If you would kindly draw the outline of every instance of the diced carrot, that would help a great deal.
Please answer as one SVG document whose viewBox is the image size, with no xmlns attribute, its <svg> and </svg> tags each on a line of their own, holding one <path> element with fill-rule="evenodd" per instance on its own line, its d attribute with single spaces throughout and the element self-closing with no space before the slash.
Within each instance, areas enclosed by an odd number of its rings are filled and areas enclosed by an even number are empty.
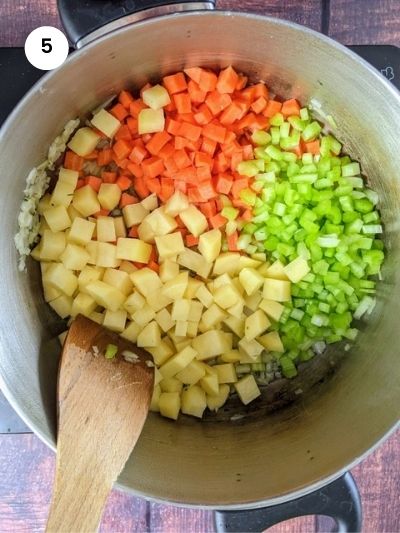
<svg viewBox="0 0 400 533">
<path fill-rule="evenodd" d="M 178 168 L 175 162 L 173 155 L 170 156 L 172 157 L 169 157 L 164 160 L 163 160 L 165 168 L 166 168 L 168 172 L 172 173 L 176 173 L 178 170 Z M 175 152 L 176 151 L 172 152 L 175 153 Z"/>
<path fill-rule="evenodd" d="M 266 101 L 265 97 L 259 97 L 258 99 L 254 101 L 251 105 L 251 109 L 256 113 L 260 113 L 265 109 L 267 105 L 267 99 Z"/>
<path fill-rule="evenodd" d="M 199 191 L 197 187 L 189 187 L 187 191 L 187 194 L 189 202 L 195 204 L 200 203 L 205 201 Z"/>
<path fill-rule="evenodd" d="M 211 157 L 214 155 L 217 145 L 217 143 L 211 139 L 205 138 L 202 140 L 201 151 L 206 153 L 210 155 Z"/>
<path fill-rule="evenodd" d="M 159 194 L 161 190 L 161 185 L 160 180 L 161 179 L 157 178 L 146 179 L 146 185 L 150 192 L 158 195 Z"/>
<path fill-rule="evenodd" d="M 131 144 L 128 142 L 124 140 L 118 140 L 113 146 L 113 150 L 115 154 L 118 159 L 124 159 L 128 157 L 132 150 Z"/>
<path fill-rule="evenodd" d="M 173 94 L 179 93 L 187 89 L 187 85 L 185 77 L 181 71 L 177 73 L 172 75 L 166 76 L 163 79 L 163 83 L 170 95 L 175 95 Z"/>
<path fill-rule="evenodd" d="M 187 148 L 190 143 L 186 138 L 180 136 L 176 136 L 174 140 L 174 146 L 175 150 L 181 150 L 185 148 Z"/>
<path fill-rule="evenodd" d="M 191 247 L 197 246 L 199 242 L 199 238 L 191 234 L 187 234 L 185 238 L 186 246 L 190 248 Z"/>
<path fill-rule="evenodd" d="M 243 156 L 243 152 L 235 152 L 232 154 L 231 161 L 231 167 L 230 167 L 232 171 L 236 171 L 237 167 L 242 160 L 243 162 L 244 157 Z"/>
<path fill-rule="evenodd" d="M 89 154 L 85 156 L 84 155 L 84 159 L 88 161 L 92 161 L 97 160 L 98 155 L 98 151 L 96 150 L 95 150 Z"/>
<path fill-rule="evenodd" d="M 150 265 L 148 265 L 144 263 L 134 262 L 132 260 L 132 264 L 138 269 L 142 269 L 149 266 Z"/>
<path fill-rule="evenodd" d="M 228 159 L 225 155 L 224 153 L 218 153 L 215 157 L 214 159 L 213 172 L 217 173 L 224 172 L 229 168 L 230 164 Z"/>
<path fill-rule="evenodd" d="M 238 78 L 238 80 L 235 89 L 237 91 L 239 91 L 245 88 L 247 84 L 248 80 L 248 77 L 243 75 L 239 75 Z"/>
<path fill-rule="evenodd" d="M 187 184 L 182 180 L 176 180 L 174 184 L 175 186 L 175 190 L 178 190 L 186 194 L 187 190 Z"/>
<path fill-rule="evenodd" d="M 164 203 L 168 201 L 170 197 L 174 194 L 175 191 L 174 182 L 172 179 L 165 178 L 161 178 L 161 189 L 159 195 L 160 200 Z"/>
<path fill-rule="evenodd" d="M 299 116 L 300 114 L 300 106 L 296 99 L 291 99 L 284 101 L 282 105 L 281 112 L 285 118 L 289 116 L 295 115 Z"/>
<path fill-rule="evenodd" d="M 242 130 L 246 128 L 249 128 L 252 123 L 256 120 L 256 116 L 253 112 L 249 112 L 251 113 L 248 113 L 242 118 L 238 121 L 237 125 L 238 129 Z"/>
<path fill-rule="evenodd" d="M 184 73 L 192 80 L 199 84 L 201 75 L 203 69 L 199 67 L 190 67 L 192 68 L 188 68 L 184 69 Z"/>
<path fill-rule="evenodd" d="M 110 210 L 104 209 L 100 209 L 100 210 L 92 215 L 93 216 L 97 218 L 101 216 L 108 216 L 110 212 Z"/>
<path fill-rule="evenodd" d="M 96 176 L 95 176 L 90 175 L 85 177 L 85 184 L 90 186 L 91 188 L 97 192 L 99 191 L 100 187 L 103 182 L 102 179 Z"/>
<path fill-rule="evenodd" d="M 137 238 L 139 237 L 138 230 L 138 226 L 133 226 L 129 229 L 128 236 L 131 238 Z M 128 203 L 127 205 L 129 205 Z"/>
<path fill-rule="evenodd" d="M 252 145 L 248 144 L 243 146 L 242 147 L 243 160 L 249 160 L 253 159 L 253 149 Z"/>
<path fill-rule="evenodd" d="M 242 200 L 238 198 L 232 198 L 231 201 L 233 206 L 237 208 L 245 209 L 248 208 L 248 204 L 247 204 Z"/>
<path fill-rule="evenodd" d="M 173 119 L 169 117 L 169 118 L 166 119 L 166 131 L 172 135 L 178 135 L 180 130 L 181 124 L 180 122 Z"/>
<path fill-rule="evenodd" d="M 202 128 L 198 126 L 191 124 L 187 122 L 182 122 L 180 125 L 179 131 L 179 135 L 191 141 L 196 141 L 199 139 L 202 132 Z"/>
<path fill-rule="evenodd" d="M 253 217 L 252 212 L 250 209 L 246 209 L 241 213 L 240 218 L 242 220 L 247 221 L 251 221 Z"/>
<path fill-rule="evenodd" d="M 193 80 L 189 80 L 188 85 L 188 91 L 191 102 L 196 103 L 200 103 L 204 102 L 207 93 L 205 91 L 201 90 L 197 83 Z"/>
<path fill-rule="evenodd" d="M 173 96 L 173 100 L 177 109 L 178 113 L 183 114 L 192 112 L 191 111 L 191 102 L 189 94 L 186 92 L 181 92 L 183 93 L 175 94 Z"/>
<path fill-rule="evenodd" d="M 84 179 L 78 179 L 77 184 L 75 190 L 77 190 L 86 185 Z"/>
<path fill-rule="evenodd" d="M 178 170 L 175 174 L 174 172 L 173 178 L 178 181 L 184 181 L 190 184 L 197 185 L 198 181 L 197 179 L 197 175 L 195 167 L 187 167 L 187 168 L 180 170 Z"/>
<path fill-rule="evenodd" d="M 235 91 L 237 84 L 239 80 L 239 77 L 235 70 L 230 66 L 219 72 L 216 88 L 220 94 L 224 94 L 228 93 L 231 94 Z"/>
<path fill-rule="evenodd" d="M 130 164 L 130 160 L 128 158 L 118 159 L 115 155 L 113 159 L 115 163 L 120 169 L 126 170 L 129 164 Z"/>
<path fill-rule="evenodd" d="M 206 166 L 208 167 L 212 167 L 213 161 L 211 155 L 203 152 L 197 152 L 195 156 L 195 166 L 198 167 Z"/>
<path fill-rule="evenodd" d="M 122 122 L 128 115 L 129 114 L 127 110 L 121 103 L 118 103 L 112 107 L 109 111 L 112 115 L 120 121 Z"/>
<path fill-rule="evenodd" d="M 133 162 L 129 164 L 128 164 L 127 168 L 136 178 L 140 178 L 143 177 L 143 170 L 139 163 L 138 164 Z"/>
<path fill-rule="evenodd" d="M 320 152 L 320 142 L 318 139 L 307 143 L 305 143 L 305 148 L 306 152 L 316 155 L 318 155 Z"/>
<path fill-rule="evenodd" d="M 128 117 L 126 120 L 126 123 L 132 135 L 136 135 L 138 132 L 138 121 L 137 119 L 132 117 Z"/>
<path fill-rule="evenodd" d="M 241 91 L 241 99 L 245 100 L 246 101 L 250 104 L 255 100 L 255 91 L 254 86 L 251 86 L 246 88 Z"/>
<path fill-rule="evenodd" d="M 229 94 L 220 94 L 217 90 L 209 93 L 205 101 L 206 104 L 214 116 L 218 115 L 220 113 L 229 106 L 233 102 Z"/>
<path fill-rule="evenodd" d="M 70 170 L 81 171 L 83 167 L 84 163 L 84 159 L 73 152 L 69 150 L 65 153 L 64 164 L 65 168 Z"/>
<path fill-rule="evenodd" d="M 119 98 L 119 102 L 123 105 L 125 109 L 129 110 L 130 106 L 130 105 L 134 100 L 133 96 L 132 95 L 129 91 L 123 90 L 119 95 L 118 100 Z"/>
<path fill-rule="evenodd" d="M 171 138 L 171 137 L 167 132 L 163 131 L 154 134 L 150 141 L 146 144 L 146 148 L 150 154 L 155 155 L 157 155 L 159 152 L 164 146 Z"/>
<path fill-rule="evenodd" d="M 234 180 L 232 184 L 231 191 L 232 196 L 237 199 L 240 198 L 240 193 L 243 189 L 248 188 L 249 184 L 249 180 L 246 178 L 240 178 L 235 180 Z"/>
<path fill-rule="evenodd" d="M 211 200 L 211 201 L 203 203 L 199 206 L 199 208 L 206 218 L 209 219 L 215 215 L 217 211 L 216 208 L 215 202 Z"/>
<path fill-rule="evenodd" d="M 200 89 L 207 92 L 214 91 L 216 87 L 218 79 L 215 73 L 202 69 L 201 70 L 200 77 L 198 82 Z"/>
<path fill-rule="evenodd" d="M 154 261 L 150 261 L 147 266 L 152 270 L 157 273 L 159 273 L 160 268 L 158 264 Z"/>
<path fill-rule="evenodd" d="M 176 107 L 173 100 L 171 100 L 170 103 L 165 106 L 164 107 L 164 111 L 168 112 L 172 112 L 176 111 Z"/>
<path fill-rule="evenodd" d="M 141 110 L 147 107 L 141 98 L 139 98 L 130 104 L 129 111 L 131 115 L 136 119 Z"/>
<path fill-rule="evenodd" d="M 211 168 L 207 166 L 200 166 L 202 167 L 197 167 L 196 171 L 199 182 L 202 182 L 208 180 L 208 182 L 211 178 L 212 177 L 211 172 Z"/>
<path fill-rule="evenodd" d="M 234 123 L 235 121 L 240 119 L 243 115 L 243 107 L 237 102 L 232 102 L 223 112 L 220 117 L 220 120 L 221 124 L 225 125 L 229 125 Z"/>
<path fill-rule="evenodd" d="M 282 107 L 282 103 L 275 100 L 269 100 L 266 107 L 263 112 L 264 116 L 269 117 L 269 118 L 280 112 Z"/>
<path fill-rule="evenodd" d="M 133 162 L 139 164 L 148 156 L 148 152 L 147 151 L 144 147 L 135 145 L 137 146 L 134 146 L 129 156 L 129 159 Z"/>
<path fill-rule="evenodd" d="M 204 104 L 202 104 L 194 115 L 194 118 L 197 124 L 204 125 L 208 124 L 213 118 L 213 116 L 209 108 Z"/>
<path fill-rule="evenodd" d="M 164 172 L 165 168 L 162 160 L 158 158 L 153 156 L 153 157 L 146 159 L 142 162 L 142 166 L 144 175 L 150 178 L 154 178 L 158 176 Z"/>
<path fill-rule="evenodd" d="M 101 167 L 105 166 L 111 163 L 112 159 L 112 149 L 110 148 L 106 148 L 100 151 L 99 151 L 97 159 L 97 165 Z"/>
<path fill-rule="evenodd" d="M 150 263 L 151 261 L 158 262 L 158 255 L 157 250 L 155 245 L 153 245 L 152 248 L 151 253 L 149 259 Z"/>
<path fill-rule="evenodd" d="M 124 124 L 124 125 L 121 126 L 115 136 L 115 140 L 126 140 L 128 141 L 132 139 L 132 134 L 128 126 Z"/>
<path fill-rule="evenodd" d="M 132 183 L 131 179 L 128 176 L 122 175 L 117 178 L 116 183 L 122 191 L 124 191 L 130 188 L 132 184 Z"/>
<path fill-rule="evenodd" d="M 216 192 L 211 182 L 211 180 L 208 181 L 199 183 L 197 188 L 199 193 L 203 200 L 204 201 L 210 200 L 216 196 Z"/>
<path fill-rule="evenodd" d="M 229 251 L 238 251 L 237 245 L 238 239 L 238 232 L 236 231 L 231 234 L 227 236 L 227 240 L 228 248 Z"/>
<path fill-rule="evenodd" d="M 226 135 L 226 128 L 217 124 L 211 123 L 204 126 L 202 132 L 203 132 L 203 136 L 215 141 L 219 143 L 223 143 Z"/>
<path fill-rule="evenodd" d="M 209 219 L 209 221 L 211 225 L 214 229 L 217 229 L 221 227 L 226 224 L 228 220 L 219 213 L 218 213 Z"/>
<path fill-rule="evenodd" d="M 254 97 L 257 99 L 262 97 L 268 101 L 269 93 L 267 86 L 263 82 L 259 82 L 259 83 L 253 86 L 254 92 Z"/>
<path fill-rule="evenodd" d="M 219 173 L 215 180 L 215 185 L 216 191 L 222 194 L 229 194 L 230 191 L 232 186 L 233 180 L 231 175 L 226 173 Z"/>
<path fill-rule="evenodd" d="M 120 199 L 119 206 L 121 209 L 126 206 L 129 205 L 133 204 L 138 203 L 138 199 L 130 194 L 123 192 Z"/>
<path fill-rule="evenodd" d="M 147 197 L 150 193 L 149 189 L 147 187 L 143 178 L 135 177 L 134 178 L 134 189 L 137 195 L 142 199 Z"/>
<path fill-rule="evenodd" d="M 109 172 L 103 171 L 101 174 L 102 179 L 104 183 L 115 183 L 115 182 L 117 178 L 117 173 L 115 172 Z"/>
<path fill-rule="evenodd" d="M 173 142 L 168 142 L 158 153 L 158 157 L 159 157 L 164 160 L 172 156 L 174 152 L 174 147 L 172 143 Z"/>
<path fill-rule="evenodd" d="M 179 170 L 182 169 L 189 167 L 192 164 L 190 159 L 187 154 L 187 152 L 183 149 L 179 150 L 176 150 L 174 155 L 173 158 L 176 165 Z"/>
</svg>

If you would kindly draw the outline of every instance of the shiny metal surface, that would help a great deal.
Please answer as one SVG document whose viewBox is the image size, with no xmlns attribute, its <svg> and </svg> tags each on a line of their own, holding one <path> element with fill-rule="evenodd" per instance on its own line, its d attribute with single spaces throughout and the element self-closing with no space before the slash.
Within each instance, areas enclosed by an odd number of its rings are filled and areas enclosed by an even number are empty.
<svg viewBox="0 0 400 533">
<path fill-rule="evenodd" d="M 201 10 L 213 10 L 215 7 L 213 2 L 207 2 L 193 1 L 195 2 L 167 4 L 143 10 L 113 21 L 85 36 L 79 40 L 76 46 L 79 49 L 88 44 L 112 32 L 140 21 L 156 17 L 183 12 Z"/>
<path fill-rule="evenodd" d="M 24 182 L 29 170 L 43 159 L 48 146 L 68 119 L 85 113 L 124 86 L 138 86 L 186 66 L 203 65 L 220 68 L 230 64 L 250 75 L 253 81 L 263 79 L 278 95 L 295 96 L 305 103 L 315 98 L 337 122 L 337 134 L 352 155 L 361 161 L 364 171 L 380 195 L 388 257 L 384 267 L 384 281 L 379 285 L 377 305 L 354 348 L 334 376 L 294 405 L 266 417 L 227 423 L 207 423 L 183 419 L 176 424 L 151 413 L 135 451 L 120 478 L 120 486 L 142 496 L 181 504 L 231 508 L 269 505 L 287 500 L 323 485 L 359 460 L 396 426 L 400 413 L 400 366 L 398 336 L 398 318 L 400 314 L 400 272 L 397 267 L 400 251 L 400 152 L 398 145 L 400 114 L 400 94 L 370 66 L 340 45 L 314 32 L 292 24 L 259 16 L 226 12 L 200 12 L 174 15 L 142 22 L 109 35 L 74 54 L 61 68 L 42 79 L 16 109 L 0 132 L 0 205 L 3 223 L 0 239 L 2 274 L 0 281 L 0 370 L 1 386 L 11 403 L 40 437 L 53 448 L 55 440 L 55 391 L 58 344 L 54 337 L 60 325 L 44 303 L 41 294 L 37 265 L 29 265 L 28 273 L 19 274 L 12 238 L 16 231 L 18 210 L 23 194 Z"/>
</svg>

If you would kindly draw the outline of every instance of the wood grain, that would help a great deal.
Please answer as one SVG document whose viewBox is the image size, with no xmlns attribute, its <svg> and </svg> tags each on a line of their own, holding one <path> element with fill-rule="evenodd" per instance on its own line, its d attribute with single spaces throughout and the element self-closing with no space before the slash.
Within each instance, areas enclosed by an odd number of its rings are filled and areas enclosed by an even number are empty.
<svg viewBox="0 0 400 533">
<path fill-rule="evenodd" d="M 330 0 L 329 35 L 335 39 L 345 44 L 391 44 L 400 46 L 400 4 L 399 0 L 360 0 L 356 1 L 342 0 Z"/>
</svg>

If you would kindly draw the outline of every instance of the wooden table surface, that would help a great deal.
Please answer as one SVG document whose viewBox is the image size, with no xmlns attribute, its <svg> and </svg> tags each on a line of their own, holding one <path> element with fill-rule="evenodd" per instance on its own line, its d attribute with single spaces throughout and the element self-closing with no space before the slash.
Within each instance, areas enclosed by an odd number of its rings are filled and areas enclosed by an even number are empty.
<svg viewBox="0 0 400 533">
<path fill-rule="evenodd" d="M 221 0 L 217 6 L 224 8 L 251 11 L 291 20 L 324 32 L 345 44 L 392 44 L 400 46 L 400 0 Z M 2 433 L 0 437 L 0 532 L 32 532 L 43 531 L 48 507 L 54 469 L 54 456 L 34 435 Z M 356 479 L 362 496 L 364 517 L 363 532 L 400 532 L 400 432 L 397 432 L 352 472 Z M 101 527 L 101 532 L 130 532 L 204 533 L 214 531 L 211 513 L 206 511 L 181 509 L 175 507 L 151 503 L 114 490 L 107 504 Z M 28 33 L 38 26 L 46 25 L 61 26 L 56 9 L 56 0 L 0 0 L 0 46 L 22 46 Z M 313 517 L 306 517 L 275 526 L 271 531 L 282 533 L 312 532 L 326 530 L 326 523 Z"/>
</svg>

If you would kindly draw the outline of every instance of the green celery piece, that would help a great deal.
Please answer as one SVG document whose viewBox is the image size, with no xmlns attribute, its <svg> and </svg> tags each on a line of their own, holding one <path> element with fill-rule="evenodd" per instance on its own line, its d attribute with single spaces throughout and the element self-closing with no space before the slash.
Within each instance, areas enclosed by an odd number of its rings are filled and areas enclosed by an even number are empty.
<svg viewBox="0 0 400 533">
<path fill-rule="evenodd" d="M 254 143 L 258 145 L 266 145 L 270 143 L 271 141 L 271 136 L 268 132 L 260 130 L 255 130 L 252 134 L 251 138 Z"/>
</svg>

